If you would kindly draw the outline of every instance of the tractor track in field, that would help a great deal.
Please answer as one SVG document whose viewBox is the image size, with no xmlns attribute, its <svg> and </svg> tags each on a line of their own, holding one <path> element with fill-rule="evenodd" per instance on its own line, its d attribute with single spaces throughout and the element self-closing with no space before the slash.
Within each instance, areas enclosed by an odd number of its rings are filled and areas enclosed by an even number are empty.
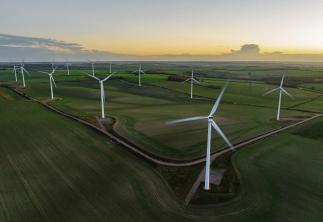
<svg viewBox="0 0 323 222">
<path fill-rule="evenodd" d="M 294 105 L 287 107 L 283 107 L 280 109 L 284 110 L 297 111 L 302 112 L 315 114 L 319 114 L 321 112 L 317 112 L 308 110 L 299 109 L 295 108 L 295 107 L 306 104 L 322 97 L 323 96 L 323 92 L 319 91 L 315 91 L 305 88 L 301 88 L 297 87 L 296 89 L 297 89 L 305 91 L 314 92 L 319 94 L 321 94 L 310 99 Z M 221 103 L 229 104 L 233 105 L 237 105 L 253 107 L 264 108 L 272 109 L 272 107 L 263 105 L 259 105 L 246 103 L 240 103 L 232 101 L 227 101 L 223 100 Z M 151 87 L 156 87 L 169 91 L 182 94 L 187 96 L 191 96 L 190 95 L 189 93 L 177 91 L 166 87 L 157 85 L 152 83 L 147 83 L 144 85 Z M 213 101 L 217 99 L 215 98 L 214 98 L 206 96 L 202 96 L 198 95 L 199 96 L 194 96 L 193 100 L 202 101 Z M 123 82 L 129 84 L 136 85 L 135 82 L 130 81 L 122 79 L 119 79 Z M 206 85 L 200 85 L 200 86 L 208 88 Z M 230 82 L 236 82 L 234 81 L 230 80 L 232 81 Z"/>
<path fill-rule="evenodd" d="M 296 107 L 309 103 L 315 101 L 315 100 L 320 98 L 323 97 L 323 94 L 322 94 L 320 95 L 319 95 L 306 101 L 293 105 L 288 107 L 287 109 L 291 109 L 292 110 Z"/>
<path fill-rule="evenodd" d="M 162 158 L 158 156 L 148 152 L 133 144 L 129 141 L 114 132 L 112 133 L 105 129 L 101 123 L 100 127 L 93 124 L 76 116 L 67 113 L 56 108 L 52 106 L 47 102 L 43 102 L 16 90 L 16 89 L 9 86 L 0 85 L 0 87 L 4 87 L 14 92 L 28 100 L 36 102 L 40 104 L 50 110 L 60 115 L 78 122 L 102 134 L 111 140 L 122 146 L 126 148 L 137 156 L 153 164 L 165 166 L 170 167 L 187 167 L 202 164 L 205 162 L 205 156 L 200 157 L 192 160 L 178 160 Z M 263 140 L 285 131 L 290 129 L 304 124 L 310 121 L 323 116 L 323 113 L 318 113 L 308 112 L 315 115 L 308 118 L 304 119 L 300 121 L 278 129 L 274 129 L 260 134 L 248 139 L 244 140 L 234 144 L 233 145 L 234 150 L 236 150 Z M 205 174 L 205 170 L 204 167 L 193 184 L 184 201 L 184 205 L 188 205 L 202 182 Z M 234 152 L 230 147 L 224 147 L 220 149 L 211 153 L 211 163 L 219 157 L 225 154 L 230 152 Z"/>
<path fill-rule="evenodd" d="M 140 148 L 126 139 L 115 133 L 110 132 L 104 129 L 89 122 L 78 117 L 67 113 L 54 107 L 46 102 L 41 101 L 16 90 L 16 89 L 9 86 L 2 85 L 1 87 L 4 87 L 10 90 L 27 99 L 38 103 L 50 110 L 60 115 L 68 118 L 78 122 L 91 128 L 104 135 L 115 142 L 125 147 L 132 152 L 141 157 L 147 160 L 152 163 L 159 165 L 173 167 L 187 167 L 197 165 L 205 162 L 205 156 L 199 157 L 195 159 L 189 160 L 179 160 L 169 159 L 163 158 L 148 152 Z M 293 124 L 278 129 L 274 129 L 239 142 L 234 144 L 233 145 L 234 149 L 238 149 L 253 143 L 257 142 L 266 138 L 272 136 L 281 132 L 305 123 L 309 121 L 322 116 L 322 114 L 315 114 L 315 115 L 303 120 Z M 224 147 L 211 153 L 211 161 L 224 154 L 232 151 L 232 149 L 228 147 Z"/>
</svg>

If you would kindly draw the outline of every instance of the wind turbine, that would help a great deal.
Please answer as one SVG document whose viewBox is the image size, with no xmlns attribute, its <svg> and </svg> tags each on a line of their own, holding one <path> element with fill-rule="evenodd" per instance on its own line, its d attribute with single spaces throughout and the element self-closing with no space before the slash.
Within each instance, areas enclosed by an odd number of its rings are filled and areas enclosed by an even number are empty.
<svg viewBox="0 0 323 222">
<path fill-rule="evenodd" d="M 25 71 L 28 75 L 29 72 L 24 68 L 24 63 L 21 63 L 19 68 L 21 72 L 23 84 L 24 89 L 26 86 L 24 73 Z"/>
<path fill-rule="evenodd" d="M 54 100 L 53 85 L 53 83 L 55 87 L 57 87 L 55 81 L 53 77 L 53 75 L 55 72 L 57 67 L 53 68 L 51 73 L 47 72 L 44 72 L 40 71 L 40 73 L 43 73 L 49 75 L 50 88 L 51 94 L 51 100 Z"/>
<path fill-rule="evenodd" d="M 264 96 L 272 93 L 278 90 L 279 90 L 279 100 L 277 114 L 277 122 L 280 118 L 280 111 L 281 107 L 282 93 L 284 93 L 290 97 L 291 98 L 293 98 L 293 96 L 286 91 L 283 87 L 284 81 L 284 76 L 283 74 L 281 81 L 280 86 L 269 91 L 262 95 Z"/>
<path fill-rule="evenodd" d="M 15 81 L 17 82 L 18 81 L 17 78 L 17 69 L 15 63 L 13 67 L 13 72 L 11 73 L 13 73 L 15 77 Z"/>
<path fill-rule="evenodd" d="M 68 63 L 66 63 L 67 73 L 68 77 L 70 74 L 70 64 Z"/>
<path fill-rule="evenodd" d="M 85 73 L 85 74 L 94 79 L 98 81 L 99 81 L 100 87 L 101 103 L 101 118 L 104 119 L 105 117 L 105 111 L 104 107 L 105 103 L 105 95 L 104 86 L 104 82 L 108 80 L 114 73 L 101 80 L 101 79 L 98 78 L 87 73 Z"/>
<path fill-rule="evenodd" d="M 194 82 L 197 83 L 201 83 L 195 79 L 194 76 L 194 72 L 192 69 L 191 77 L 190 77 L 183 82 L 187 82 L 190 81 L 190 97 L 192 100 L 193 96 L 193 86 Z"/>
<path fill-rule="evenodd" d="M 92 75 L 94 78 L 95 74 L 95 66 L 94 68 L 95 63 L 89 60 L 90 63 L 92 68 Z"/>
<path fill-rule="evenodd" d="M 225 91 L 227 87 L 228 83 L 226 83 L 219 95 L 213 106 L 213 107 L 208 116 L 200 116 L 182 119 L 175 120 L 173 121 L 167 122 L 167 124 L 172 124 L 192 121 L 203 120 L 207 119 L 208 121 L 207 145 L 206 155 L 205 176 L 205 182 L 204 187 L 205 191 L 210 189 L 209 183 L 210 175 L 210 166 L 211 146 L 211 142 L 212 126 L 232 150 L 234 149 L 232 145 L 220 128 L 214 120 L 214 115 L 217 110 L 217 109 Z"/>
<path fill-rule="evenodd" d="M 141 63 L 139 66 L 139 69 L 132 72 L 133 73 L 138 73 L 138 84 L 140 88 L 141 86 L 141 74 L 145 74 L 145 73 L 142 69 Z"/>
</svg>

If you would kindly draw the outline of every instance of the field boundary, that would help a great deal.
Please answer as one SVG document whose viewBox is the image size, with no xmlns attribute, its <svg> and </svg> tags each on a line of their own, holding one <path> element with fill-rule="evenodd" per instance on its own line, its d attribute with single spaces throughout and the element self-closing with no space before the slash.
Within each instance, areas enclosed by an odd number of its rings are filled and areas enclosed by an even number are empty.
<svg viewBox="0 0 323 222">
<path fill-rule="evenodd" d="M 261 108 L 272 109 L 272 107 L 270 106 L 260 105 L 245 103 L 239 103 L 231 101 L 225 100 L 223 100 L 222 103 L 233 105 L 238 105 L 252 107 L 257 107 Z M 296 104 L 288 107 L 281 107 L 282 110 L 287 110 L 296 111 L 315 114 L 319 114 L 321 112 L 317 112 L 309 110 L 296 109 L 294 108 L 302 104 Z M 166 87 L 157 85 L 152 83 L 147 83 L 144 85 L 151 87 L 156 87 L 173 92 L 182 94 L 190 97 L 190 93 L 177 91 Z M 317 99 L 322 96 L 323 96 L 323 93 L 321 92 L 312 91 L 305 88 L 301 88 L 297 87 L 294 89 L 298 89 L 300 90 L 314 92 L 320 94 L 322 94 L 307 100 L 300 103 L 302 103 L 307 104 L 305 103 L 311 102 Z M 217 99 L 206 96 L 197 95 L 193 97 L 193 100 L 197 100 L 197 101 L 201 100 L 210 101 L 214 101 Z M 136 85 L 135 82 L 124 79 L 118 79 L 121 81 L 129 84 Z M 199 84 L 199 86 L 207 88 L 207 86 L 202 84 Z M 230 82 L 238 82 L 240 81 L 236 81 L 230 80 Z M 257 83 L 260 84 L 264 84 L 262 83 Z"/>
<path fill-rule="evenodd" d="M 243 147 L 260 141 L 267 138 L 275 135 L 283 131 L 285 131 L 303 124 L 312 120 L 323 116 L 323 114 L 316 114 L 316 115 L 291 125 L 282 128 L 277 130 L 273 130 L 273 131 L 268 133 L 241 143 L 239 144 L 233 145 L 234 151 L 230 149 L 226 149 L 221 151 L 221 152 L 214 154 L 211 155 L 211 164 L 217 158 L 231 151 L 234 152 L 235 150 Z M 188 205 L 190 201 L 193 197 L 200 185 L 203 181 L 203 179 L 205 172 L 205 168 L 203 168 L 203 169 L 196 180 L 191 189 L 187 195 L 184 202 L 186 206 L 187 205 Z"/>
<path fill-rule="evenodd" d="M 27 99 L 38 103 L 50 110 L 60 115 L 78 122 L 91 128 L 100 133 L 104 135 L 110 139 L 126 148 L 140 157 L 142 157 L 152 163 L 159 165 L 171 167 L 187 167 L 191 166 L 198 165 L 205 162 L 205 156 L 199 157 L 195 159 L 189 160 L 182 160 L 165 159 L 153 155 L 144 151 L 138 147 L 129 143 L 116 135 L 105 130 L 91 123 L 76 116 L 67 113 L 56 108 L 45 102 L 43 102 L 35 98 L 18 91 L 16 89 L 6 85 L 2 85 L 0 86 L 10 90 Z M 299 125 L 303 123 L 318 117 L 322 115 L 317 113 L 316 115 L 291 125 L 282 128 L 276 129 L 271 130 L 257 135 L 253 137 L 239 142 L 233 145 L 234 149 L 240 148 L 249 144 L 254 143 L 271 136 L 283 131 Z M 220 149 L 211 153 L 211 157 L 212 161 L 216 158 L 228 152 L 233 151 L 228 147 L 224 147 Z"/>
</svg>

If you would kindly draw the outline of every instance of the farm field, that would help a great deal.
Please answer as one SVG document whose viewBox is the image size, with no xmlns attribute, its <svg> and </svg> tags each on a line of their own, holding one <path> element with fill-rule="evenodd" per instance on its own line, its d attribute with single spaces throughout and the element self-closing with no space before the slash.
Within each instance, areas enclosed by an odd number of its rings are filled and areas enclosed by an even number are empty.
<svg viewBox="0 0 323 222">
<path fill-rule="evenodd" d="M 146 79 L 149 84 L 139 88 L 134 81 L 134 75 L 119 74 L 123 79 L 115 78 L 105 84 L 107 101 L 106 108 L 107 115 L 117 119 L 113 129 L 120 135 L 148 152 L 164 158 L 180 160 L 197 158 L 204 155 L 206 140 L 205 136 L 207 130 L 205 121 L 170 126 L 165 124 L 169 120 L 194 116 L 199 116 L 208 114 L 224 82 L 220 80 L 218 82 L 209 80 L 216 88 L 201 87 L 201 96 L 208 96 L 214 91 L 212 98 L 204 100 L 190 100 L 184 92 L 184 88 L 180 90 L 180 86 L 189 88 L 181 83 L 167 81 L 163 75 L 146 75 Z M 275 121 L 276 109 L 276 97 L 262 97 L 260 92 L 268 89 L 267 85 L 261 84 L 250 94 L 242 94 L 248 85 L 243 82 L 232 82 L 229 87 L 217 114 L 216 120 L 232 142 L 236 143 L 261 133 L 282 126 Z M 67 78 L 58 74 L 56 80 L 58 87 L 55 91 L 57 99 L 52 104 L 58 108 L 74 115 L 93 118 L 100 115 L 98 82 L 80 75 L 81 82 L 73 80 L 63 81 Z M 30 86 L 25 92 L 41 100 L 48 100 L 48 83 L 45 79 L 41 82 L 37 79 L 37 84 L 31 81 Z M 295 89 L 291 90 L 295 97 L 292 104 L 300 103 L 317 96 L 318 94 Z M 282 110 L 282 116 L 293 118 L 297 120 L 308 116 L 311 114 L 290 110 Z M 224 146 L 223 141 L 214 136 L 215 147 L 214 151 Z"/>
<path fill-rule="evenodd" d="M 261 96 L 266 92 L 279 86 L 281 76 L 277 76 L 277 85 L 271 85 L 261 81 L 238 80 L 232 79 L 225 96 L 225 101 L 230 103 L 248 105 L 253 105 L 271 107 L 275 106 L 277 102 L 278 94 L 277 92 L 267 96 Z M 156 86 L 189 95 L 191 85 L 180 80 L 176 81 L 169 81 L 168 78 L 171 75 L 151 74 L 147 74 L 142 76 L 143 85 Z M 213 78 L 195 77 L 200 80 L 201 84 L 194 84 L 194 94 L 197 98 L 202 97 L 216 99 L 223 85 L 225 84 L 226 80 L 222 79 Z M 285 96 L 283 101 L 282 107 L 287 108 L 306 101 L 321 94 L 322 93 L 295 88 L 285 87 L 287 91 L 291 93 L 294 97 L 294 99 Z M 138 82 L 138 77 L 132 74 L 119 74 L 120 77 L 135 84 Z M 180 77 L 184 80 L 189 77 L 190 73 L 185 76 Z"/>
<path fill-rule="evenodd" d="M 6 100 L 0 99 L 0 114 L 1 118 L 0 131 L 0 149 L 1 153 L 0 174 L 0 221 L 88 221 L 137 221 L 159 221 L 182 220 L 183 218 L 179 213 L 183 211 L 177 201 L 173 199 L 171 190 L 151 165 L 139 159 L 94 131 L 79 124 L 51 112 L 34 102 L 21 99 Z M 1 95 L 11 93 L 0 88 Z"/>
<path fill-rule="evenodd" d="M 89 128 L 83 125 L 54 113 L 35 102 L 29 101 L 0 86 L 0 142 L 1 158 L 0 170 L 0 207 L 0 221 L 24 220 L 45 221 L 53 220 L 58 221 L 211 221 L 263 221 L 319 221 L 323 216 L 321 210 L 323 206 L 322 174 L 323 146 L 322 117 L 293 129 L 248 146 L 232 154 L 231 158 L 235 171 L 239 178 L 239 191 L 232 194 L 233 198 L 220 202 L 213 201 L 219 196 L 228 194 L 214 193 L 215 185 L 209 193 L 201 190 L 194 196 L 191 204 L 185 207 L 182 200 L 176 196 L 174 190 L 186 189 L 190 185 L 168 180 L 157 165 L 151 164 Z M 136 76 L 130 75 L 128 70 L 134 66 L 120 66 L 119 73 L 105 84 L 107 115 L 116 121 L 113 126 L 114 132 L 148 152 L 159 157 L 172 160 L 191 160 L 205 155 L 206 135 L 206 121 L 173 125 L 165 125 L 168 120 L 208 114 L 221 88 L 224 84 L 224 78 L 200 77 L 202 84 L 195 87 L 196 99 L 190 100 L 188 94 L 190 85 L 168 80 L 169 74 L 188 75 L 177 68 L 174 72 L 143 75 L 143 87 L 138 88 Z M 254 79 L 251 84 L 248 80 L 232 79 L 214 119 L 234 144 L 264 132 L 291 124 L 313 115 L 312 111 L 320 112 L 321 94 L 319 90 L 310 91 L 295 87 L 285 87 L 294 96 L 294 100 L 283 96 L 282 121 L 276 122 L 277 94 L 265 97 L 260 95 L 276 86 Z M 54 76 L 58 87 L 54 89 L 56 100 L 52 102 L 48 101 L 49 95 L 48 77 L 36 72 L 42 68 L 35 66 L 27 80 L 28 87 L 24 90 L 18 86 L 17 90 L 40 100 L 49 102 L 53 106 L 70 114 L 93 121 L 100 115 L 99 84 L 81 73 L 87 68 L 81 67 L 68 77 L 62 69 Z M 0 75 L 0 84 L 16 86 L 9 72 L 1 70 Z M 225 145 L 217 134 L 213 139 L 213 152 Z M 98 76 L 104 77 L 104 70 L 98 68 Z M 174 168 L 170 169 L 174 175 L 182 170 Z M 150 65 L 152 72 L 154 66 Z"/>
<path fill-rule="evenodd" d="M 320 221 L 323 216 L 323 194 L 322 186 L 323 180 L 323 168 L 322 164 L 323 158 L 323 133 L 322 129 L 323 119 L 321 118 L 300 127 L 296 128 L 290 131 L 271 138 L 267 140 L 247 147 L 237 152 L 233 155 L 232 160 L 239 173 L 241 180 L 241 192 L 235 199 L 230 201 L 225 204 L 213 204 L 213 214 L 215 220 L 228 221 L 259 221 L 259 217 L 263 221 Z M 197 204 L 196 208 L 192 207 L 197 214 L 203 212 L 203 216 L 210 215 L 210 208 L 200 207 Z M 201 191 L 205 200 L 212 201 L 212 194 Z M 206 206 L 211 208 L 212 204 Z"/>
</svg>

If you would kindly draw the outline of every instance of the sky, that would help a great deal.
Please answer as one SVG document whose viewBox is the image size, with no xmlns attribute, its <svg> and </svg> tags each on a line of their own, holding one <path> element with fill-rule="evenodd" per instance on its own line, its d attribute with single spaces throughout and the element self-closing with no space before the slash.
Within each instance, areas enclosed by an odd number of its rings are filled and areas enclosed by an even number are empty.
<svg viewBox="0 0 323 222">
<path fill-rule="evenodd" d="M 245 60 L 323 61 L 323 0 L 317 0 L 209 0 L 97 0 L 30 0 L 26 1 L 18 0 L 1 0 L 0 5 L 1 10 L 0 29 L 0 61 L 21 59 L 30 60 L 70 59 L 75 60 L 89 59 L 104 60 L 108 59 L 115 60 Z"/>
</svg>

